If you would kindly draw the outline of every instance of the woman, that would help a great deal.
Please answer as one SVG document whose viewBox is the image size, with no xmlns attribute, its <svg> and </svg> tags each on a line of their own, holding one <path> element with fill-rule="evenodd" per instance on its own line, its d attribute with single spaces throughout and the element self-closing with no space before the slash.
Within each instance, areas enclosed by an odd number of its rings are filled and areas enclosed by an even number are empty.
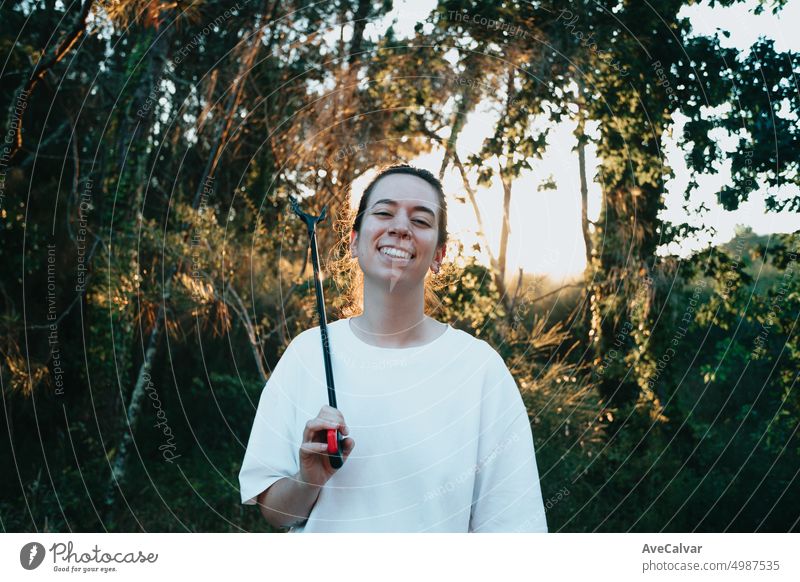
<svg viewBox="0 0 800 582">
<path fill-rule="evenodd" d="M 319 327 L 306 330 L 292 341 L 275 368 L 262 394 L 240 474 L 242 503 L 259 505 L 266 520 L 276 527 L 290 527 L 297 532 L 547 532 L 547 528 L 529 420 L 516 383 L 498 353 L 485 342 L 424 315 L 425 278 L 428 269 L 438 273 L 445 255 L 447 210 L 441 184 L 431 173 L 405 164 L 384 169 L 364 191 L 350 237 L 350 250 L 363 272 L 363 314 L 328 324 L 332 363 L 336 381 L 338 410 L 325 405 L 327 396 Z M 325 435 L 328 428 L 339 428 L 344 436 L 344 466 L 334 471 L 326 455 Z"/>
</svg>

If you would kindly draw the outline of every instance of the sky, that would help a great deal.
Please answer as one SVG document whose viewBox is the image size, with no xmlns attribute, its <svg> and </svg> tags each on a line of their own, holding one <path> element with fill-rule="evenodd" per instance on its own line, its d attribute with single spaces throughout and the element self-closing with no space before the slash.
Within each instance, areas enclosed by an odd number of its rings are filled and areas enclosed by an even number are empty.
<svg viewBox="0 0 800 582">
<path fill-rule="evenodd" d="M 572 125 L 563 123 L 550 130 L 548 153 L 513 184 L 511 208 L 511 231 L 509 239 L 507 272 L 511 277 L 520 267 L 527 273 L 546 273 L 556 280 L 566 280 L 581 274 L 585 266 L 585 252 L 580 226 L 580 201 L 577 152 L 571 151 L 575 144 Z M 676 254 L 684 257 L 710 244 L 721 244 L 733 238 L 737 225 L 749 225 L 756 233 L 791 232 L 800 228 L 800 213 L 766 213 L 763 194 L 754 193 L 737 211 L 727 212 L 716 202 L 715 194 L 730 176 L 726 167 L 719 174 L 700 178 L 700 186 L 692 200 L 693 208 L 703 203 L 711 209 L 702 219 L 703 223 L 713 225 L 717 232 L 713 237 L 709 234 L 684 243 L 660 249 L 661 254 Z M 777 17 L 769 13 L 757 16 L 748 11 L 748 5 L 710 8 L 707 1 L 683 9 L 680 15 L 690 18 L 696 35 L 712 35 L 719 29 L 730 31 L 730 38 L 721 37 L 722 45 L 745 50 L 762 35 L 775 39 L 777 50 L 800 50 L 800 37 L 790 27 L 800 22 L 800 2 L 790 3 Z M 664 148 L 667 163 L 674 170 L 675 178 L 666 183 L 664 219 L 678 223 L 687 221 L 683 195 L 689 177 L 675 137 L 665 139 Z M 394 19 L 398 37 L 411 36 L 415 24 L 426 19 L 436 2 L 426 0 L 398 1 L 384 23 L 374 23 L 365 31 L 371 36 Z M 502 187 L 497 183 L 490 188 L 477 188 L 477 198 L 489 240 L 496 255 L 499 244 L 502 207 Z M 469 117 L 457 145 L 462 160 L 477 150 L 492 128 L 496 117 L 486 107 L 480 106 Z M 466 250 L 479 240 L 474 233 L 477 225 L 471 203 L 459 204 L 452 196 L 448 200 L 448 221 L 452 237 L 462 241 Z M 587 175 L 589 179 L 589 220 L 595 220 L 599 215 L 601 186 L 592 180 L 597 162 L 593 147 L 587 150 Z M 438 173 L 444 151 L 439 148 L 410 162 Z M 466 194 L 460 175 L 453 169 L 444 177 L 445 192 L 459 197 Z M 370 172 L 353 185 L 354 196 L 358 196 L 374 173 Z M 552 175 L 557 186 L 555 190 L 538 191 L 538 186 Z M 681 124 L 679 117 L 676 121 L 676 137 Z M 698 221 L 698 216 L 688 215 L 689 221 Z M 481 260 L 488 263 L 484 253 Z M 471 183 L 476 186 L 474 174 Z"/>
</svg>

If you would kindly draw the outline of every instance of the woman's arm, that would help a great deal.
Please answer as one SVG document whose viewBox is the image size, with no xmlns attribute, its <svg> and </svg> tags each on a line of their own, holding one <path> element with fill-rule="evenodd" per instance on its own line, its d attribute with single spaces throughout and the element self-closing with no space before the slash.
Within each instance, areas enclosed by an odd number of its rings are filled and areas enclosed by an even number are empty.
<svg viewBox="0 0 800 582">
<path fill-rule="evenodd" d="M 530 420 L 523 400 L 515 380 L 499 354 L 492 349 L 481 401 L 480 424 L 478 444 L 478 458 L 473 493 L 473 503 L 469 528 L 469 532 L 504 532 L 547 533 L 546 510 L 543 501 Z"/>
<path fill-rule="evenodd" d="M 286 528 L 298 525 L 307 520 L 314 505 L 318 498 L 321 487 L 303 482 L 298 474 L 290 478 L 281 478 L 258 496 L 256 500 L 264 517 L 271 526 L 278 528 Z"/>
<path fill-rule="evenodd" d="M 343 435 L 349 434 L 349 430 L 340 411 L 326 405 L 321 408 L 317 417 L 308 421 L 305 426 L 302 444 L 299 451 L 300 470 L 290 478 L 281 478 L 255 498 L 265 519 L 275 527 L 289 527 L 305 522 L 317 500 L 321 489 L 336 472 L 330 463 L 327 453 L 326 433 L 330 429 L 340 429 Z M 355 445 L 353 438 L 344 438 L 342 453 L 346 461 Z"/>
</svg>

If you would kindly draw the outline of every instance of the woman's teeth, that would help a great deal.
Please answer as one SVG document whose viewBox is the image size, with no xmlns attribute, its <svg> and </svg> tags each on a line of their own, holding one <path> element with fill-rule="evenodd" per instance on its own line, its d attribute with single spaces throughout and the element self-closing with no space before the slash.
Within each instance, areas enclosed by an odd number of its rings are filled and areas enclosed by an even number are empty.
<svg viewBox="0 0 800 582">
<path fill-rule="evenodd" d="M 384 254 L 391 257 L 409 260 L 411 259 L 411 255 L 406 252 L 401 250 L 388 247 L 383 247 L 380 251 Z"/>
</svg>

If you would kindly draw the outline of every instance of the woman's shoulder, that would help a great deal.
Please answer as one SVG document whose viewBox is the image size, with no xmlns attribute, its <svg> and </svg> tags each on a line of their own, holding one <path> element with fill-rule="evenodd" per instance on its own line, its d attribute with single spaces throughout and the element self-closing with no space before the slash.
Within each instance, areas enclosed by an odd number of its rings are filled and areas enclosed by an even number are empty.
<svg viewBox="0 0 800 582">
<path fill-rule="evenodd" d="M 443 342 L 449 350 L 456 346 L 466 353 L 479 355 L 485 357 L 499 356 L 494 348 L 486 341 L 470 332 L 448 323 L 441 323 L 448 327 L 442 336 L 447 341 Z"/>
<path fill-rule="evenodd" d="M 290 342 L 289 347 L 294 351 L 306 353 L 310 350 L 321 351 L 321 329 L 320 324 L 307 328 L 299 332 Z M 346 331 L 343 327 L 349 323 L 346 317 L 332 322 L 327 322 L 326 326 L 328 330 L 328 334 L 329 338 L 335 338 L 341 340 L 341 334 Z"/>
<path fill-rule="evenodd" d="M 314 326 L 306 328 L 298 333 L 294 337 L 290 342 L 289 346 L 294 350 L 306 350 L 310 347 L 320 344 L 321 333 L 319 324 Z M 327 326 L 329 329 L 334 325 L 328 322 Z"/>
</svg>

